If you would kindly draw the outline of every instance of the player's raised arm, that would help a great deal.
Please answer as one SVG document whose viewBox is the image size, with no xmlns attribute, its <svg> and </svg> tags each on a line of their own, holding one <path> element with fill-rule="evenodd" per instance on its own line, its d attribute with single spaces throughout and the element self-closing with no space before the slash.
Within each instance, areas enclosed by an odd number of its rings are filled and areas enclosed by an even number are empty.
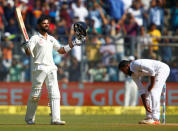
<svg viewBox="0 0 178 131">
<path fill-rule="evenodd" d="M 21 44 L 22 48 L 24 48 L 26 55 L 30 56 L 30 54 L 33 58 L 34 56 L 34 54 L 32 54 L 35 47 L 36 42 L 36 38 L 37 37 L 33 36 L 27 41 L 26 40 L 23 44 L 22 42 L 22 46 Z"/>
<path fill-rule="evenodd" d="M 71 42 L 70 41 L 68 45 L 63 47 L 58 50 L 58 51 L 60 54 L 64 54 L 68 52 L 75 46 L 79 46 L 83 43 L 85 43 L 87 32 L 87 27 L 86 23 L 82 22 L 78 22 L 74 23 L 74 24 L 72 28 L 74 29 L 75 35 L 75 36 Z"/>
</svg>

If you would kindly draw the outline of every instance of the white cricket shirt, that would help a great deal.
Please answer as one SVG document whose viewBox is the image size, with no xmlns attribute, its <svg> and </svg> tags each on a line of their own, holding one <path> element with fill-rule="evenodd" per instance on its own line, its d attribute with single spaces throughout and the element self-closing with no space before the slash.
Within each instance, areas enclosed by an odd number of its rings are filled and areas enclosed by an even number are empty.
<svg viewBox="0 0 178 131">
<path fill-rule="evenodd" d="M 60 49 L 61 47 L 59 43 L 53 36 L 49 35 L 47 35 L 47 39 L 43 37 L 39 32 L 37 35 L 32 36 L 30 40 L 29 41 L 30 50 L 33 52 L 34 56 L 33 61 L 34 65 L 38 65 L 51 66 L 55 66 L 52 53 L 53 49 L 57 50 L 56 51 Z"/>
<path fill-rule="evenodd" d="M 145 93 L 145 88 L 144 88 L 142 83 L 141 81 L 141 77 L 146 76 L 155 76 L 159 73 L 159 69 L 163 67 L 168 66 L 164 63 L 156 60 L 146 59 L 137 59 L 139 60 L 135 60 L 130 63 L 130 70 L 133 72 L 132 75 L 133 80 L 135 81 L 137 85 L 139 90 L 139 94 L 141 95 L 141 94 Z"/>
</svg>

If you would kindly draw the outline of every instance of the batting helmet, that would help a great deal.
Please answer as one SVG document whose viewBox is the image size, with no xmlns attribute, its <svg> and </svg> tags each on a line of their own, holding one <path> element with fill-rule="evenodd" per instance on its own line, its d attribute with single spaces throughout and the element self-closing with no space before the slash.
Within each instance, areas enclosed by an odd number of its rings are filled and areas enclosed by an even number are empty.
<svg viewBox="0 0 178 131">
<path fill-rule="evenodd" d="M 87 34 L 88 27 L 86 23 L 82 22 L 76 22 L 75 24 L 74 22 L 73 28 L 74 26 L 74 30 L 77 36 L 80 38 L 84 36 L 84 38 Z"/>
</svg>

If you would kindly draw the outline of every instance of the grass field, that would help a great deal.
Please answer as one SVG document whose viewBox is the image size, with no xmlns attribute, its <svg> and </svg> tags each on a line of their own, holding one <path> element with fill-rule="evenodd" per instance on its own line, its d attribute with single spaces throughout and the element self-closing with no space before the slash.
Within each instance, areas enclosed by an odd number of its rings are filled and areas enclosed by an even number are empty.
<svg viewBox="0 0 178 131">
<path fill-rule="evenodd" d="M 166 116 L 166 125 L 143 125 L 137 124 L 139 120 L 143 119 L 144 117 L 145 116 L 131 115 L 119 115 L 115 116 L 107 115 L 90 115 L 92 116 L 86 115 L 63 115 L 61 119 L 67 121 L 67 125 L 63 126 L 50 125 L 50 117 L 46 115 L 37 115 L 36 118 L 36 125 L 27 125 L 24 121 L 24 116 L 22 115 L 0 115 L 0 131 L 58 131 L 56 130 L 65 131 L 117 131 L 168 131 L 174 131 L 178 130 L 178 116 L 176 115 Z"/>
</svg>

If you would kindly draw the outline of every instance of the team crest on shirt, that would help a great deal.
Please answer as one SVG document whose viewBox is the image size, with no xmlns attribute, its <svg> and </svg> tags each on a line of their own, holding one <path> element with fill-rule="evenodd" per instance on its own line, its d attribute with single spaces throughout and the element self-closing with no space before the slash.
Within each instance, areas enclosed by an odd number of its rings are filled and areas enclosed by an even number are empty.
<svg viewBox="0 0 178 131">
<path fill-rule="evenodd" d="M 50 42 L 53 43 L 53 41 L 54 40 L 50 39 Z"/>
</svg>

